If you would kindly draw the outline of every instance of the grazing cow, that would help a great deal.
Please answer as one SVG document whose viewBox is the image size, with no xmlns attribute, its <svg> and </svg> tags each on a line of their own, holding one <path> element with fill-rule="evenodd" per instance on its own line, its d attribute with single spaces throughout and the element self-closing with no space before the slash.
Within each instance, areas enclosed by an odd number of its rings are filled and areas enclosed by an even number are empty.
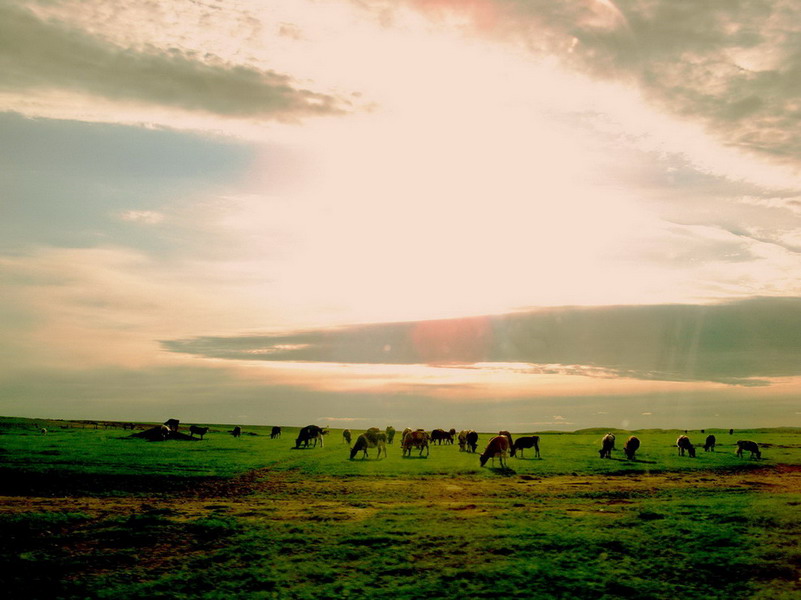
<svg viewBox="0 0 801 600">
<path fill-rule="evenodd" d="M 705 452 L 713 451 L 714 452 L 716 444 L 716 437 L 711 434 L 706 437 L 704 448 Z"/>
<path fill-rule="evenodd" d="M 194 434 L 198 434 L 202 441 L 204 435 L 209 431 L 209 427 L 202 427 L 194 425 L 190 425 L 189 429 L 190 433 L 190 437 L 194 437 Z"/>
<path fill-rule="evenodd" d="M 411 456 L 411 452 L 412 448 L 419 448 L 419 455 L 421 457 L 424 449 L 426 452 L 426 456 L 428 456 L 430 452 L 429 445 L 429 436 L 422 428 L 414 431 L 409 430 L 403 437 L 401 445 L 402 445 L 402 456 Z"/>
<path fill-rule="evenodd" d="M 314 441 L 314 447 L 316 447 L 319 440 L 321 448 L 324 444 L 323 441 L 323 437 L 327 432 L 325 429 L 315 425 L 310 425 L 301 429 L 296 440 L 296 444 L 295 448 L 300 448 L 301 443 L 305 447 L 309 447 L 310 442 Z"/>
<path fill-rule="evenodd" d="M 761 452 L 757 443 L 752 441 L 743 440 L 739 440 L 736 442 L 737 446 L 736 456 L 742 457 L 744 451 L 750 451 L 750 458 L 761 459 Z"/>
<path fill-rule="evenodd" d="M 450 434 L 442 429 L 435 429 L 431 431 L 430 437 L 432 444 L 436 441 L 438 445 L 441 445 L 443 441 L 448 441 Z"/>
<path fill-rule="evenodd" d="M 387 456 L 387 448 L 386 450 L 387 439 L 386 432 L 382 432 L 376 427 L 368 429 L 364 434 L 359 435 L 350 452 L 350 459 L 352 460 L 360 450 L 363 452 L 363 458 L 368 458 L 368 448 L 377 448 L 377 454 L 376 458 L 380 458 L 382 451 L 385 457 Z"/>
<path fill-rule="evenodd" d="M 387 439 L 387 444 L 393 444 L 394 436 L 395 438 L 396 430 L 391 426 L 387 426 L 385 432 Z"/>
<path fill-rule="evenodd" d="M 241 427 L 239 426 L 235 426 L 233 430 L 231 431 L 231 435 L 236 438 L 239 438 L 241 435 Z"/>
<path fill-rule="evenodd" d="M 615 446 L 615 436 L 611 433 L 607 433 L 602 439 L 602 447 L 599 452 L 601 458 L 611 458 L 611 453 Z"/>
<path fill-rule="evenodd" d="M 630 436 L 627 440 L 625 444 L 623 449 L 626 456 L 628 460 L 634 460 L 636 452 L 640 446 L 640 440 L 634 436 Z"/>
<path fill-rule="evenodd" d="M 347 443 L 350 446 L 352 438 L 350 429 L 344 429 L 343 432 L 343 443 Z"/>
<path fill-rule="evenodd" d="M 472 430 L 469 430 L 466 437 L 467 439 L 467 445 L 471 452 L 474 453 L 476 452 L 478 443 L 478 433 Z"/>
<path fill-rule="evenodd" d="M 480 465 L 483 467 L 490 458 L 492 458 L 494 467 L 494 459 L 498 456 L 502 470 L 507 468 L 506 459 L 509 453 L 511 446 L 508 437 L 504 435 L 499 435 L 491 438 L 482 455 L 480 455 Z"/>
<path fill-rule="evenodd" d="M 466 440 L 467 430 L 463 430 L 458 433 L 457 437 L 457 441 L 459 446 L 460 451 L 466 451 L 467 442 Z"/>
<path fill-rule="evenodd" d="M 271 436 L 270 434 L 271 439 L 273 439 L 280 438 L 282 430 L 281 427 L 277 426 L 273 426 L 271 430 Z"/>
<path fill-rule="evenodd" d="M 509 441 L 510 449 L 510 454 L 511 456 L 515 456 L 514 440 L 513 439 L 512 435 L 509 431 L 503 430 L 498 432 L 498 435 L 506 436 Z"/>
<path fill-rule="evenodd" d="M 540 437 L 535 435 L 533 436 L 523 436 L 517 438 L 512 446 L 513 450 L 512 456 L 516 456 L 517 450 L 520 453 L 519 458 L 523 458 L 523 450 L 527 448 L 534 448 L 536 458 L 540 457 L 539 445 Z"/>
<path fill-rule="evenodd" d="M 164 424 L 165 426 L 169 428 L 170 431 L 174 432 L 178 432 L 179 428 L 179 423 L 181 422 L 177 419 L 172 418 L 167 420 Z"/>
<path fill-rule="evenodd" d="M 678 454 L 683 457 L 686 449 L 687 454 L 693 459 L 696 455 L 695 448 L 686 435 L 680 435 L 676 442 L 676 446 L 678 447 Z"/>
</svg>

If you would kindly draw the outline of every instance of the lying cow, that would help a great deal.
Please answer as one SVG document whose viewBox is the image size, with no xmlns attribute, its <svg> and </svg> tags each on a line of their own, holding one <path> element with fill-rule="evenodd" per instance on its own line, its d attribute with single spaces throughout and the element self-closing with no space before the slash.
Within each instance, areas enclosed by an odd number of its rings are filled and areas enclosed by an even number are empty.
<svg viewBox="0 0 801 600">
<path fill-rule="evenodd" d="M 511 448 L 511 445 L 509 439 L 506 435 L 499 435 L 490 439 L 490 440 L 484 451 L 480 457 L 480 465 L 484 467 L 486 463 L 491 457 L 494 467 L 494 461 L 496 457 L 498 458 L 502 469 L 507 469 L 506 460 Z"/>
<path fill-rule="evenodd" d="M 615 436 L 611 433 L 607 433 L 602 439 L 602 447 L 599 452 L 601 458 L 611 458 L 611 453 L 615 446 Z"/>
<path fill-rule="evenodd" d="M 189 429 L 190 437 L 194 437 L 194 434 L 198 434 L 202 441 L 204 435 L 209 431 L 209 427 L 202 427 L 194 425 L 190 425 Z"/>
<path fill-rule="evenodd" d="M 640 440 L 634 436 L 630 436 L 627 440 L 625 444 L 623 449 L 626 456 L 628 460 L 634 460 L 636 452 L 640 446 Z"/>
<path fill-rule="evenodd" d="M 350 460 L 354 459 L 359 450 L 363 452 L 363 458 L 368 458 L 368 448 L 377 448 L 377 454 L 376 458 L 380 458 L 382 451 L 385 457 L 387 456 L 387 437 L 385 432 L 381 432 L 378 428 L 370 428 L 363 434 L 359 435 L 350 452 Z"/>
<path fill-rule="evenodd" d="M 426 456 L 428 456 L 430 451 L 429 446 L 429 436 L 422 428 L 414 431 L 409 430 L 404 436 L 402 440 L 402 456 L 410 456 L 412 448 L 419 448 L 419 455 L 421 457 L 424 449 L 426 452 Z"/>
<path fill-rule="evenodd" d="M 680 435 L 676 442 L 676 446 L 678 447 L 678 454 L 683 457 L 686 451 L 690 458 L 694 458 L 696 455 L 695 447 L 694 446 L 686 435 Z"/>
<path fill-rule="evenodd" d="M 757 443 L 752 441 L 743 440 L 739 440 L 736 442 L 737 446 L 736 456 L 742 457 L 744 451 L 750 451 L 750 458 L 761 459 L 761 452 Z"/>
<path fill-rule="evenodd" d="M 514 442 L 512 446 L 512 456 L 516 455 L 519 450 L 519 458 L 523 458 L 523 450 L 529 448 L 534 448 L 536 458 L 540 458 L 539 442 L 540 440 L 539 436 L 533 435 L 535 436 L 526 436 L 518 437 Z"/>
</svg>

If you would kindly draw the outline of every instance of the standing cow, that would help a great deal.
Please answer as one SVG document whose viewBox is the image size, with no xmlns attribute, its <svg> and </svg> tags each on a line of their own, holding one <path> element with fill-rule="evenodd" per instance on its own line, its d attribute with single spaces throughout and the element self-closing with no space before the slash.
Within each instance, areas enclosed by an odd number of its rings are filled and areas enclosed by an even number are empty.
<svg viewBox="0 0 801 600">
<path fill-rule="evenodd" d="M 627 440 L 624 446 L 624 452 L 628 460 L 634 460 L 636 452 L 640 446 L 640 440 L 634 436 L 630 436 Z"/>
<path fill-rule="evenodd" d="M 296 444 L 295 449 L 300 448 L 302 443 L 307 449 L 312 441 L 315 448 L 319 442 L 321 448 L 324 444 L 323 441 L 323 437 L 327 432 L 324 428 L 314 425 L 310 425 L 301 429 L 296 440 Z"/>
<path fill-rule="evenodd" d="M 736 454 L 738 457 L 742 457 L 744 451 L 750 451 L 750 458 L 761 459 L 761 452 L 757 443 L 752 441 L 743 440 L 739 440 L 736 442 L 737 446 Z"/>
<path fill-rule="evenodd" d="M 541 437 L 535 435 L 533 436 L 522 436 L 517 438 L 514 442 L 512 446 L 513 451 L 512 456 L 516 455 L 519 450 L 519 458 L 523 458 L 523 450 L 529 448 L 534 448 L 536 458 L 540 458 L 539 442 Z"/>
<path fill-rule="evenodd" d="M 282 430 L 281 427 L 277 426 L 273 426 L 271 430 L 271 436 L 270 434 L 271 439 L 273 439 L 280 438 Z"/>
<path fill-rule="evenodd" d="M 716 439 L 715 435 L 709 434 L 706 438 L 704 446 L 704 451 L 707 452 L 711 451 L 714 452 L 716 444 Z"/>
<path fill-rule="evenodd" d="M 233 437 L 238 438 L 241 436 L 241 427 L 239 426 L 235 426 L 231 432 L 230 432 Z"/>
<path fill-rule="evenodd" d="M 343 443 L 347 443 L 350 447 L 352 436 L 350 429 L 344 429 L 343 432 Z"/>
<path fill-rule="evenodd" d="M 430 451 L 429 446 L 429 436 L 422 428 L 414 431 L 410 430 L 404 434 L 401 444 L 402 446 L 402 456 L 411 456 L 411 452 L 412 448 L 419 448 L 419 456 L 422 456 L 423 450 L 427 451 L 425 456 L 429 456 Z"/>
<path fill-rule="evenodd" d="M 395 438 L 396 430 L 391 426 L 387 426 L 385 432 L 387 439 L 387 444 L 393 444 L 394 436 Z"/>
<path fill-rule="evenodd" d="M 376 427 L 369 429 L 358 437 L 350 452 L 350 460 L 354 459 L 359 450 L 363 452 L 363 458 L 368 458 L 368 448 L 377 448 L 377 454 L 376 458 L 380 458 L 382 453 L 387 457 L 387 448 L 386 450 L 387 437 L 385 432 L 382 432 Z"/>
<path fill-rule="evenodd" d="M 683 457 L 686 451 L 690 458 L 694 458 L 696 455 L 695 447 L 690 441 L 687 435 L 680 435 L 676 442 L 676 446 L 678 447 L 678 454 Z"/>
<path fill-rule="evenodd" d="M 511 447 L 508 436 L 503 435 L 499 435 L 490 439 L 490 440 L 484 451 L 480 457 L 480 464 L 482 468 L 491 457 L 494 466 L 494 461 L 496 457 L 499 459 L 502 470 L 507 468 L 506 461 L 508 455 Z"/>
<path fill-rule="evenodd" d="M 189 429 L 190 437 L 194 437 L 197 433 L 202 441 L 204 435 L 209 431 L 209 427 L 202 427 L 194 425 L 190 425 Z"/>
<path fill-rule="evenodd" d="M 599 452 L 601 458 L 611 458 L 611 453 L 615 446 L 615 436 L 611 433 L 607 433 L 602 439 L 602 447 Z"/>
</svg>

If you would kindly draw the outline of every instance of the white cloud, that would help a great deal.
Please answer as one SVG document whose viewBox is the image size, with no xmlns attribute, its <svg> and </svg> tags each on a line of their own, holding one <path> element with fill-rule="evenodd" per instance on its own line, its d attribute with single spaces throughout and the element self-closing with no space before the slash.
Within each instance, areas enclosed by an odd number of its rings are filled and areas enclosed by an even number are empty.
<svg viewBox="0 0 801 600">
<path fill-rule="evenodd" d="M 162 213 L 155 211 L 144 211 L 130 210 L 132 211 L 127 211 L 121 214 L 121 218 L 126 221 L 137 222 L 151 225 L 158 224 L 164 221 L 165 215 Z"/>
</svg>

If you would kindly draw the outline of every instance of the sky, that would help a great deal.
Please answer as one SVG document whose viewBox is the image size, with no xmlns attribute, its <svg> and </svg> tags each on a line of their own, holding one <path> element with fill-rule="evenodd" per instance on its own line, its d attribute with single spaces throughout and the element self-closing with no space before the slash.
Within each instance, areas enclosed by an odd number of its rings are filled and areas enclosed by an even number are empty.
<svg viewBox="0 0 801 600">
<path fill-rule="evenodd" d="M 0 415 L 73 419 L 346 427 L 426 427 L 527 432 L 605 427 L 625 429 L 801 426 L 801 8 L 793 0 L 629 0 L 274 0 L 200 1 L 6 0 L 0 11 Z"/>
</svg>

